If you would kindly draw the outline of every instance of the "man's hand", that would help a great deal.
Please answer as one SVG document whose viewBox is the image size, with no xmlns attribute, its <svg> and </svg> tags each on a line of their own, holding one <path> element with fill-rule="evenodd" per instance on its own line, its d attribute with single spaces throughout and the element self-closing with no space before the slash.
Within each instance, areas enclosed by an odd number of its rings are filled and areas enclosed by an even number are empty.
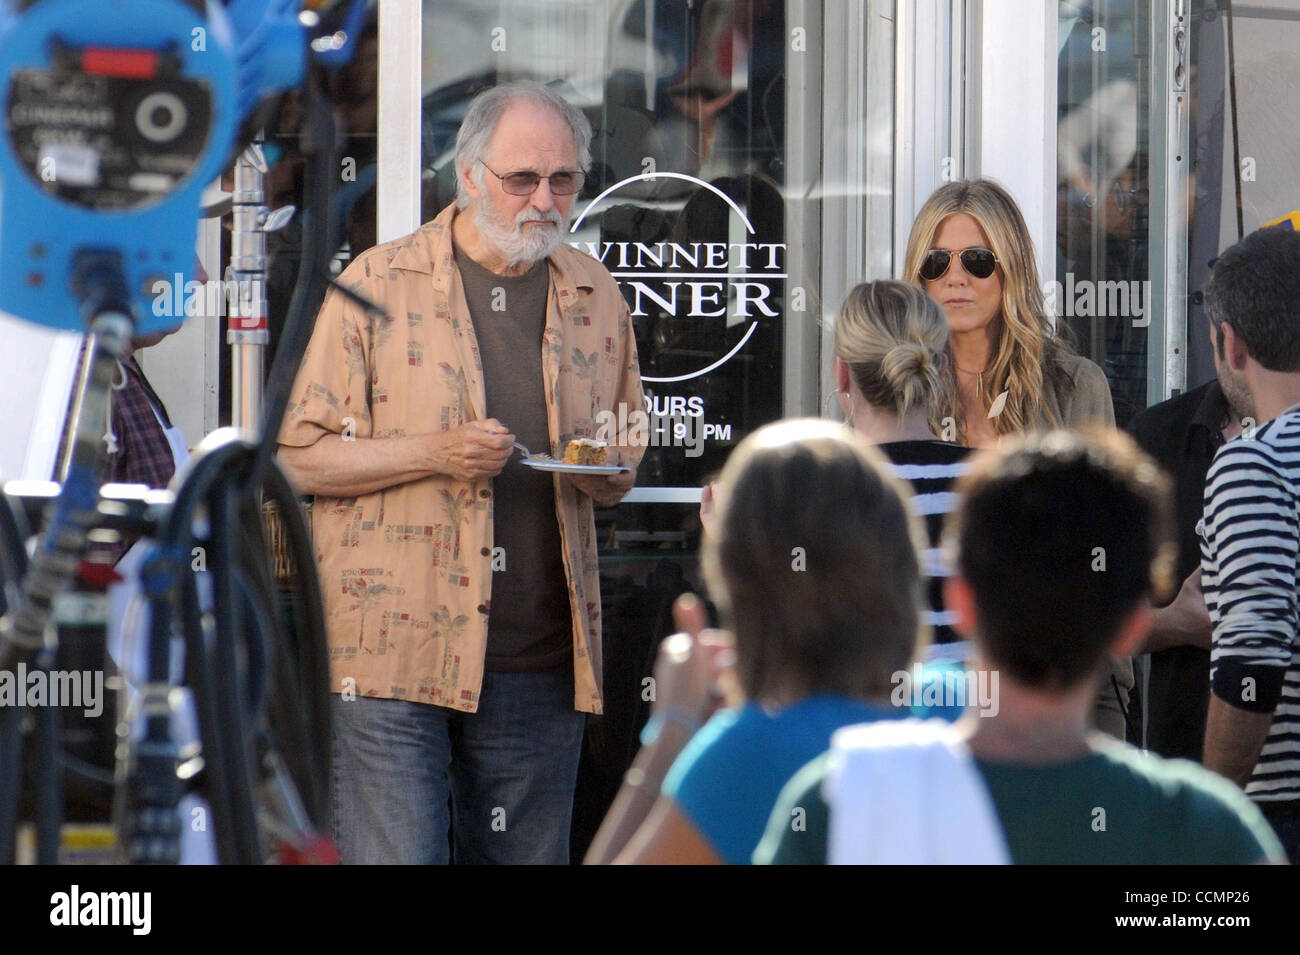
<svg viewBox="0 0 1300 955">
<path fill-rule="evenodd" d="M 1143 652 L 1154 652 L 1178 646 L 1193 646 L 1208 650 L 1211 648 L 1212 626 L 1206 605 L 1201 583 L 1201 569 L 1197 568 L 1182 584 L 1174 601 L 1165 607 L 1159 608 L 1154 612 L 1152 628 Z"/>
<path fill-rule="evenodd" d="M 467 422 L 450 431 L 428 436 L 435 444 L 432 454 L 436 472 L 460 481 L 468 481 L 495 476 L 501 472 L 513 449 L 514 437 L 497 419 L 490 418 Z"/>
<path fill-rule="evenodd" d="M 636 474 L 636 466 L 628 463 L 629 470 L 606 476 L 565 472 L 564 475 L 574 487 L 591 498 L 598 507 L 609 507 L 618 503 L 635 484 Z M 610 448 L 610 463 L 616 466 L 624 465 L 625 459 L 616 449 Z"/>
</svg>

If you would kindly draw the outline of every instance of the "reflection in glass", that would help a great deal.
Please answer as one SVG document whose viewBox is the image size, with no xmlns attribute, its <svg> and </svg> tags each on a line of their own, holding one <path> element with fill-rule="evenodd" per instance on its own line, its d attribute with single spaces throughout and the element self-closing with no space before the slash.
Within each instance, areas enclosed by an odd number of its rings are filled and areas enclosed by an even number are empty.
<svg viewBox="0 0 1300 955">
<path fill-rule="evenodd" d="M 1103 367 L 1110 382 L 1117 424 L 1122 428 L 1146 403 L 1147 335 L 1150 301 L 1147 260 L 1148 242 L 1149 124 L 1146 117 L 1144 83 L 1148 67 L 1135 37 L 1135 3 L 1103 3 L 1092 5 L 1064 3 L 1059 4 L 1058 123 L 1057 285 L 1045 290 L 1063 331 L 1068 329 L 1081 353 Z"/>
</svg>

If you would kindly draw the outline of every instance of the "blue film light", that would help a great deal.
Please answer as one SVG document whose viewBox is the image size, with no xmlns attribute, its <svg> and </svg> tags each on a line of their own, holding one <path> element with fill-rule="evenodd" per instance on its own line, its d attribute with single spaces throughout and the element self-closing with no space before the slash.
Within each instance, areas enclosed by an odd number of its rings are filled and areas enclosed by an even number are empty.
<svg viewBox="0 0 1300 955">
<path fill-rule="evenodd" d="M 201 191 L 230 163 L 240 127 L 263 97 L 296 84 L 303 74 L 307 46 L 290 0 L 239 0 L 238 10 L 180 0 L 43 0 L 29 5 L 0 1 L 0 113 L 6 124 L 0 139 L 0 250 L 0 310 L 52 328 L 84 330 L 74 286 L 77 264 L 87 250 L 117 254 L 137 334 L 161 331 L 177 321 L 151 307 L 175 282 L 193 279 Z"/>
</svg>

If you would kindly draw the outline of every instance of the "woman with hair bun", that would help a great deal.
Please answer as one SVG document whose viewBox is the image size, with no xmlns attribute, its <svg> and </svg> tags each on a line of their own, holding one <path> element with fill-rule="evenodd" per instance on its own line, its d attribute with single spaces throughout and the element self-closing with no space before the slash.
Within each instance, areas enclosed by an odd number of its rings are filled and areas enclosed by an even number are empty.
<svg viewBox="0 0 1300 955">
<path fill-rule="evenodd" d="M 952 485 L 964 471 L 969 448 L 941 439 L 944 428 L 939 412 L 951 406 L 952 378 L 948 371 L 948 327 L 943 311 L 926 292 L 904 282 L 887 280 L 861 284 L 850 290 L 839 311 L 834 332 L 834 368 L 838 395 L 845 422 L 877 446 L 893 464 L 895 475 L 909 481 L 913 489 L 912 510 L 925 520 L 930 547 L 923 560 L 930 609 L 924 618 L 933 628 L 933 641 L 937 646 L 958 641 L 942 599 L 943 563 L 938 545 L 944 519 L 953 506 Z M 961 649 L 955 646 L 949 653 L 936 648 L 934 656 L 960 659 Z M 950 435 L 957 430 L 949 424 Z"/>
</svg>

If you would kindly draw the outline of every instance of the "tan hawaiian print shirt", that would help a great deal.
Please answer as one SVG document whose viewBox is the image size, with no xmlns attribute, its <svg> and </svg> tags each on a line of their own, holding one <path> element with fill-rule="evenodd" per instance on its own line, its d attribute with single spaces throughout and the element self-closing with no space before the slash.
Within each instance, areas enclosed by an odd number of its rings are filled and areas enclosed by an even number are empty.
<svg viewBox="0 0 1300 955">
<path fill-rule="evenodd" d="M 477 708 L 483 675 L 492 582 L 493 484 L 490 478 L 467 482 L 437 475 L 352 498 L 316 497 L 312 522 L 327 617 L 334 692 L 431 703 L 470 712 Z M 279 443 L 308 447 L 327 432 L 365 439 L 446 431 L 482 416 L 486 396 L 477 342 L 453 255 L 451 224 L 457 209 L 453 206 L 412 234 L 366 251 L 343 272 L 340 282 L 386 310 L 385 316 L 368 317 L 364 309 L 334 290 L 327 296 L 299 371 Z M 566 245 L 549 257 L 550 285 L 541 354 L 552 451 L 561 451 L 571 437 L 596 436 L 606 410 L 620 422 L 645 405 L 629 311 L 614 280 L 598 262 Z M 555 497 L 574 634 L 575 709 L 601 713 L 601 613 L 593 503 L 559 475 L 555 475 Z M 610 442 L 638 462 L 645 448 L 634 427 Z"/>
</svg>

